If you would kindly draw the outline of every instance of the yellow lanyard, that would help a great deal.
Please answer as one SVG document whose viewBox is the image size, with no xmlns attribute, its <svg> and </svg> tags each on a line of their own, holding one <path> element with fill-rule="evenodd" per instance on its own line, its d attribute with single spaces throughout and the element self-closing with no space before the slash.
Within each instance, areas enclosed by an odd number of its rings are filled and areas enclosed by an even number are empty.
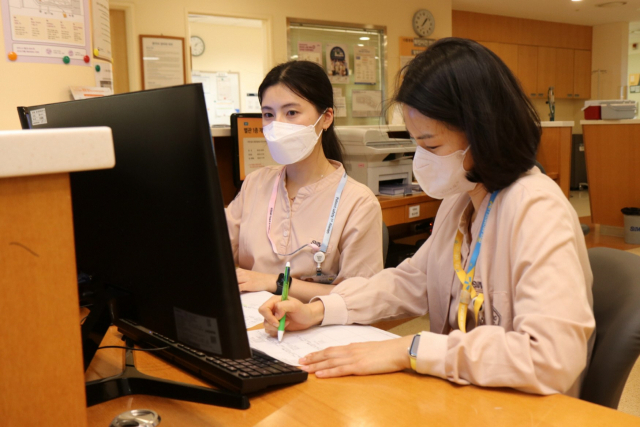
<svg viewBox="0 0 640 427">
<path fill-rule="evenodd" d="M 462 286 L 458 308 L 458 325 L 460 330 L 466 333 L 466 320 L 468 305 L 472 302 L 476 325 L 478 321 L 478 315 L 482 308 L 485 296 L 481 293 L 477 293 L 472 284 L 475 272 L 475 267 L 482 243 L 482 240 L 486 223 L 496 197 L 499 191 L 492 192 L 492 194 L 485 212 L 478 239 L 475 245 L 469 264 L 469 269 L 465 272 L 462 267 L 461 256 L 461 248 L 463 240 L 463 234 L 458 230 L 454 241 L 453 262 L 454 268 Z"/>
</svg>

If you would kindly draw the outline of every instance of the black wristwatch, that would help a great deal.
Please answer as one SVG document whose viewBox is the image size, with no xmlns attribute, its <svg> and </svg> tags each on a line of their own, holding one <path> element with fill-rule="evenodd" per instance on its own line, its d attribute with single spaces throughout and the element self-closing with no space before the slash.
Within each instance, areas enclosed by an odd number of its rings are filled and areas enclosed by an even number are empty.
<svg viewBox="0 0 640 427">
<path fill-rule="evenodd" d="M 280 273 L 277 280 L 276 281 L 276 292 L 273 294 L 278 295 L 282 295 L 284 282 L 284 273 Z"/>
</svg>

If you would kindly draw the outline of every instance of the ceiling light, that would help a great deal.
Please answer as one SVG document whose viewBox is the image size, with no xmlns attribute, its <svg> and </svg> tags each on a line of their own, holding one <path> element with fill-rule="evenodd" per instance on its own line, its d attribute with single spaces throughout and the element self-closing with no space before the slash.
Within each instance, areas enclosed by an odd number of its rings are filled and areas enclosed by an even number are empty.
<svg viewBox="0 0 640 427">
<path fill-rule="evenodd" d="M 607 2 L 595 5 L 597 6 L 595 7 L 607 8 L 611 8 L 616 7 L 623 6 L 627 4 L 627 2 L 623 1 L 610 1 L 612 2 Z"/>
<path fill-rule="evenodd" d="M 362 47 L 365 45 L 363 44 L 359 44 L 356 46 Z"/>
<path fill-rule="evenodd" d="M 570 0 L 573 2 L 578 2 L 583 0 Z"/>
<path fill-rule="evenodd" d="M 360 37 L 360 40 L 366 41 L 371 39 L 368 37 Z"/>
</svg>

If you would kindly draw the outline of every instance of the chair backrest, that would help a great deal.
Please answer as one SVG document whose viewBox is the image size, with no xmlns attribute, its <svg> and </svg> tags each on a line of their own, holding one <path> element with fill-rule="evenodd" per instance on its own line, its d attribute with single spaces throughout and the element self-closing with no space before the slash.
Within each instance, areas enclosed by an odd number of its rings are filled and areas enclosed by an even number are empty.
<svg viewBox="0 0 640 427">
<path fill-rule="evenodd" d="M 388 229 L 386 225 L 383 220 L 382 224 L 382 228 L 383 250 L 383 265 L 386 265 L 386 260 L 388 251 L 389 243 L 389 234 Z"/>
<path fill-rule="evenodd" d="M 616 409 L 629 374 L 640 354 L 640 257 L 621 250 L 606 248 L 593 248 L 588 250 L 590 262 L 594 277 L 593 289 L 594 311 L 596 323 L 596 337 L 589 367 L 582 385 L 581 399 Z"/>
</svg>

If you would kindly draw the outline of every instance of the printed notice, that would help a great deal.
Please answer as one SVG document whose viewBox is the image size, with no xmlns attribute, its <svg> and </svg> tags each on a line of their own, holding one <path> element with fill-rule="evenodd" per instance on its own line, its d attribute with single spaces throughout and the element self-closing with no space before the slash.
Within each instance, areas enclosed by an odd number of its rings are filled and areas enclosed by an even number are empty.
<svg viewBox="0 0 640 427">
<path fill-rule="evenodd" d="M 278 164 L 271 156 L 266 139 L 263 137 L 245 138 L 243 142 L 244 148 L 244 170 L 246 175 L 265 166 Z"/>
<path fill-rule="evenodd" d="M 373 90 L 352 90 L 352 117 L 376 117 L 381 115 L 382 109 L 382 92 Z"/>
<path fill-rule="evenodd" d="M 185 84 L 183 48 L 183 39 L 162 37 L 144 36 L 140 36 L 142 40 L 143 66 L 143 89 L 151 89 L 179 85 Z"/>
<path fill-rule="evenodd" d="M 319 42 L 306 42 L 298 41 L 298 60 L 303 60 L 313 62 L 317 64 L 322 67 L 322 44 Z"/>
<path fill-rule="evenodd" d="M 354 47 L 354 54 L 355 84 L 375 84 L 377 80 L 376 76 L 377 64 L 375 53 L 375 48 L 371 47 Z"/>
<path fill-rule="evenodd" d="M 63 57 L 68 56 L 71 65 L 91 66 L 82 59 L 90 52 L 89 17 L 88 0 L 2 0 L 2 24 L 7 55 L 12 52 L 18 55 L 14 62 L 63 63 Z"/>
<path fill-rule="evenodd" d="M 97 57 L 108 61 L 112 61 L 110 21 L 109 8 L 109 0 L 92 0 L 92 18 L 94 55 L 97 50 Z"/>
<path fill-rule="evenodd" d="M 370 326 L 356 325 L 331 325 L 333 326 L 316 327 L 302 331 L 286 331 L 282 342 L 278 342 L 278 338 L 269 336 L 263 329 L 249 331 L 248 334 L 251 347 L 260 350 L 277 359 L 290 365 L 299 366 L 298 360 L 307 354 L 325 349 L 329 347 L 346 345 L 358 342 L 381 341 L 398 338 L 395 334 Z"/>
<path fill-rule="evenodd" d="M 334 45 L 328 44 L 326 47 L 326 69 L 332 84 L 347 84 L 349 81 L 349 70 L 348 45 Z"/>
</svg>

